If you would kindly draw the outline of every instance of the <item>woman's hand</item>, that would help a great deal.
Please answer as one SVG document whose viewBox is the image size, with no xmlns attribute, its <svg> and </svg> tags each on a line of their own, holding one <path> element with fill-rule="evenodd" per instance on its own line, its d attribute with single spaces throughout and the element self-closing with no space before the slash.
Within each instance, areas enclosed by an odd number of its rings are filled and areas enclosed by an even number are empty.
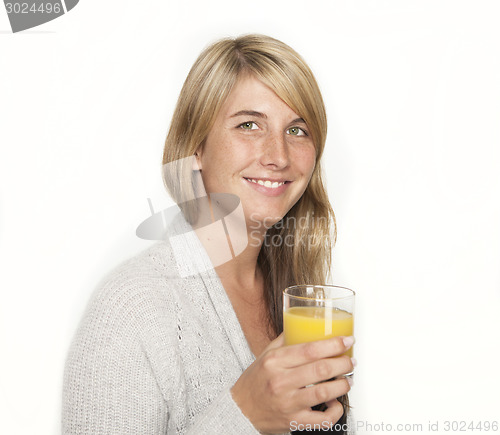
<svg viewBox="0 0 500 435">
<path fill-rule="evenodd" d="M 232 396 L 244 414 L 259 431 L 266 433 L 280 433 L 289 431 L 291 420 L 301 424 L 321 424 L 326 421 L 335 424 L 343 414 L 343 408 L 337 398 L 347 393 L 350 389 L 350 380 L 343 378 L 325 382 L 321 382 L 353 371 L 353 361 L 347 356 L 343 355 L 353 344 L 353 337 L 336 337 L 325 340 L 288 346 L 284 346 L 284 338 L 282 334 L 271 342 L 257 359 L 245 371 L 231 389 Z M 328 408 L 325 412 L 311 410 L 311 407 L 325 402 Z M 303 388 L 318 382 L 322 383 Z"/>
</svg>

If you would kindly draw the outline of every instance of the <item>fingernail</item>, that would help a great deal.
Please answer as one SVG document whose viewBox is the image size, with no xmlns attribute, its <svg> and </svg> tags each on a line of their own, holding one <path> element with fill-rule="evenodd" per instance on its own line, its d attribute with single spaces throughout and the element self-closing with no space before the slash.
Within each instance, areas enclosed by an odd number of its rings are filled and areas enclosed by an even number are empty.
<svg viewBox="0 0 500 435">
<path fill-rule="evenodd" d="M 357 363 L 357 360 L 355 358 L 351 358 L 351 360 L 353 367 L 356 367 Z"/>
<path fill-rule="evenodd" d="M 353 383 L 353 378 L 350 376 L 346 376 L 346 379 L 349 384 L 350 387 L 352 387 L 354 382 Z"/>
<path fill-rule="evenodd" d="M 343 337 L 343 342 L 346 348 L 350 348 L 354 343 L 354 337 L 352 336 L 346 336 L 348 337 Z"/>
</svg>

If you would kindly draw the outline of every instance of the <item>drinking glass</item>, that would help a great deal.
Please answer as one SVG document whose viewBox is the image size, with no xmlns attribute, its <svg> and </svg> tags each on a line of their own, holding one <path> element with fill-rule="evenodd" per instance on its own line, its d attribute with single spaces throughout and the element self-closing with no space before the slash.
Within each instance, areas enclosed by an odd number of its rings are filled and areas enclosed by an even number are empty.
<svg viewBox="0 0 500 435">
<path fill-rule="evenodd" d="M 329 285 L 296 285 L 286 288 L 283 293 L 284 297 L 284 307 L 283 311 L 285 344 L 289 345 L 326 339 L 336 336 L 353 336 L 354 322 L 354 291 L 344 287 Z M 354 348 L 350 347 L 345 354 L 352 358 Z"/>
</svg>

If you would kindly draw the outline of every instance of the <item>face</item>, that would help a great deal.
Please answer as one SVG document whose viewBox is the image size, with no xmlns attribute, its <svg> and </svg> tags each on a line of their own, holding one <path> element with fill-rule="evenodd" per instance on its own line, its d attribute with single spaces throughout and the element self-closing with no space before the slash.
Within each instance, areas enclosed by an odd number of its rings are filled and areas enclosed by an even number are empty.
<svg viewBox="0 0 500 435">
<path fill-rule="evenodd" d="M 315 148 L 311 134 L 305 122 L 282 100 L 268 87 L 255 77 L 248 75 L 239 79 L 219 113 L 203 145 L 197 152 L 203 180 L 207 193 L 233 193 L 241 199 L 247 224 L 260 223 L 268 227 L 279 221 L 301 197 L 309 182 L 315 165 Z"/>
</svg>

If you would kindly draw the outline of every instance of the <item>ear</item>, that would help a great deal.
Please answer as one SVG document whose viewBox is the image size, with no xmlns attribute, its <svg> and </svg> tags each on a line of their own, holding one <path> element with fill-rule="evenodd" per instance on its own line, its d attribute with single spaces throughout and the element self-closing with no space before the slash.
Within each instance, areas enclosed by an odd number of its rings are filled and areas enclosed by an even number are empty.
<svg viewBox="0 0 500 435">
<path fill-rule="evenodd" d="M 193 170 L 202 170 L 202 165 L 201 160 L 203 149 L 203 144 L 201 144 L 197 149 L 194 154 L 193 165 Z"/>
</svg>

